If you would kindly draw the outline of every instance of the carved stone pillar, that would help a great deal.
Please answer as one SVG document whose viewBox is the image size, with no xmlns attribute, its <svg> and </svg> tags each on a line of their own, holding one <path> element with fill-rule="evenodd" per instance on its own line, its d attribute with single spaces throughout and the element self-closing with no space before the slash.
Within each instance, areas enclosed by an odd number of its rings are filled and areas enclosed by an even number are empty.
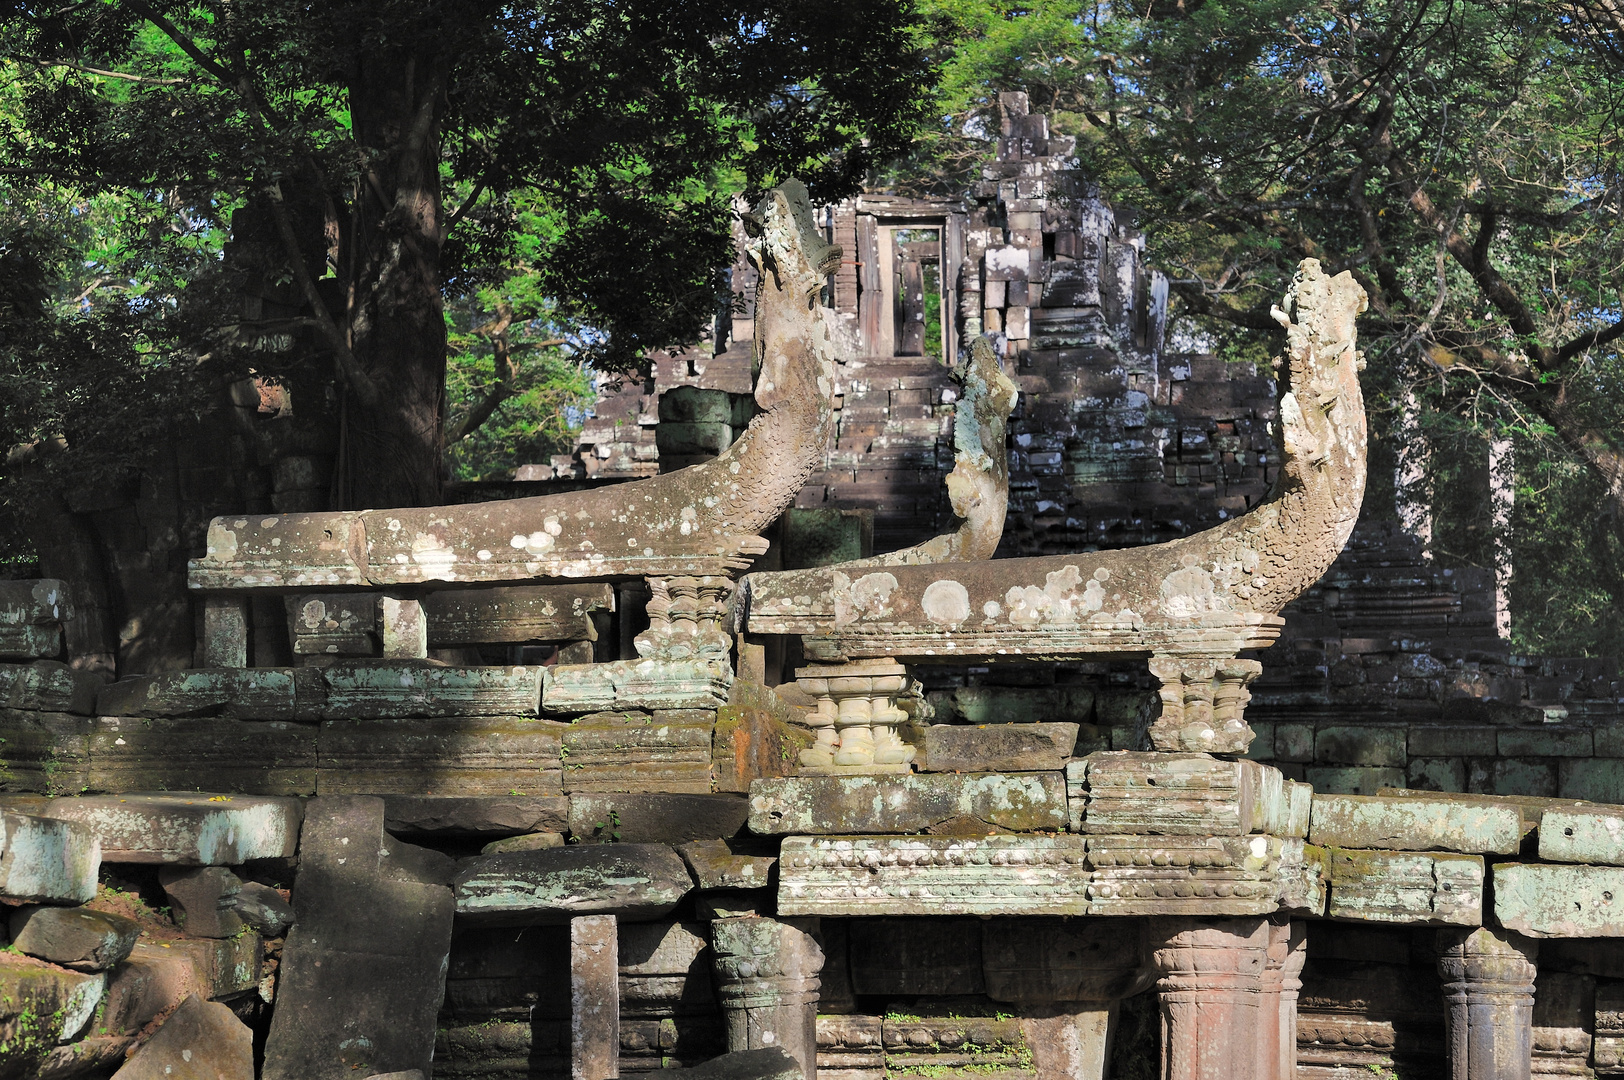
<svg viewBox="0 0 1624 1080">
<path fill-rule="evenodd" d="M 724 577 L 696 577 L 647 578 L 651 594 L 646 607 L 651 626 L 633 639 L 640 658 L 672 660 L 692 659 L 713 660 L 728 658 L 732 643 L 731 638 L 719 625 L 735 583 Z"/>
<path fill-rule="evenodd" d="M 1161 714 L 1148 730 L 1155 750 L 1219 753 L 1245 753 L 1255 734 L 1244 719 L 1244 710 L 1251 697 L 1247 687 L 1261 672 L 1261 662 L 1251 660 L 1171 657 L 1153 657 L 1149 662 L 1149 671 L 1160 683 Z"/>
<path fill-rule="evenodd" d="M 1222 1080 L 1259 1075 L 1260 1051 L 1273 1045 L 1274 1037 L 1264 1038 L 1262 1027 L 1278 1024 L 1276 1016 L 1263 1016 L 1263 977 L 1270 940 L 1270 924 L 1262 919 L 1225 919 L 1165 918 L 1152 921 L 1153 960 L 1160 975 L 1158 982 L 1162 1021 L 1162 1080 Z"/>
<path fill-rule="evenodd" d="M 1300 977 L 1306 957 L 1306 927 L 1302 922 L 1270 923 L 1266 961 L 1261 979 L 1262 1011 L 1260 1032 L 1259 1061 L 1265 1071 L 1259 1072 L 1259 1080 L 1294 1080 L 1296 1073 L 1297 998 L 1302 985 Z"/>
<path fill-rule="evenodd" d="M 1522 1080 L 1530 1075 L 1532 1040 L 1531 1033 L 1538 944 L 1513 933 L 1480 928 L 1440 931 L 1438 938 L 1438 971 L 1443 982 L 1446 1027 L 1453 1080 Z"/>
<path fill-rule="evenodd" d="M 817 1048 L 816 1021 L 823 953 L 815 936 L 818 920 L 747 917 L 712 921 L 713 963 L 730 1051 L 779 1046 L 797 1058 L 807 1080 L 815 1079 Z"/>
<path fill-rule="evenodd" d="M 910 686 L 906 667 L 887 659 L 797 669 L 798 685 L 818 702 L 817 713 L 809 720 L 819 742 L 801 755 L 801 764 L 810 772 L 907 773 L 917 750 L 903 741 L 898 730 L 910 717 L 896 701 Z"/>
</svg>

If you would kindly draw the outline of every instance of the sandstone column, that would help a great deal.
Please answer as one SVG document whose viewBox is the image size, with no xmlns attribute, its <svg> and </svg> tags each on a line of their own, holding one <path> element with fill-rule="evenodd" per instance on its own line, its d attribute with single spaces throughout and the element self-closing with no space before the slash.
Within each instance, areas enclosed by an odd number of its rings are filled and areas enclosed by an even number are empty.
<svg viewBox="0 0 1624 1080">
<path fill-rule="evenodd" d="M 1161 1007 L 1163 1052 L 1161 1074 L 1163 1080 L 1232 1080 L 1259 1075 L 1260 1052 L 1273 1049 L 1276 1036 L 1264 1037 L 1263 976 L 1270 939 L 1270 924 L 1262 918 L 1202 919 L 1180 917 L 1156 919 L 1151 928 Z M 1279 1022 L 1274 1015 L 1265 1019 L 1271 1028 Z M 1263 1075 L 1271 1075 L 1276 1066 L 1272 1060 Z"/>
<path fill-rule="evenodd" d="M 1438 969 L 1444 985 L 1446 1027 L 1451 1058 L 1453 1080 L 1526 1080 L 1531 1071 L 1532 1021 L 1538 944 L 1514 933 L 1480 928 L 1440 931 L 1438 939 Z"/>
<path fill-rule="evenodd" d="M 569 925 L 571 1000 L 571 1080 L 610 1080 L 619 1076 L 619 975 L 617 918 L 613 914 L 574 917 Z"/>
<path fill-rule="evenodd" d="M 1259 1034 L 1260 1080 L 1294 1080 L 1296 1073 L 1296 1043 L 1297 999 L 1301 986 L 1300 974 L 1306 958 L 1306 927 L 1302 922 L 1270 923 L 1265 966 L 1261 980 L 1261 1016 Z"/>
<path fill-rule="evenodd" d="M 816 936 L 818 920 L 747 917 L 715 920 L 712 925 L 713 962 L 730 1051 L 779 1046 L 797 1058 L 806 1080 L 816 1078 L 816 1022 L 823 954 Z"/>
</svg>

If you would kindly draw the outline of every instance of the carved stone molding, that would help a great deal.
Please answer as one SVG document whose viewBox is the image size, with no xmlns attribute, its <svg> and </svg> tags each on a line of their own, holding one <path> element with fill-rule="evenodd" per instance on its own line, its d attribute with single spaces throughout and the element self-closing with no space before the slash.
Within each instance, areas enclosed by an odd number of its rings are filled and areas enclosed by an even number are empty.
<svg viewBox="0 0 1624 1080">
<path fill-rule="evenodd" d="M 1513 1080 L 1531 1075 L 1533 1007 L 1538 943 L 1515 934 L 1481 927 L 1471 930 L 1440 931 L 1438 939 L 1438 972 L 1443 981 L 1446 1026 L 1453 1080 Z"/>
</svg>

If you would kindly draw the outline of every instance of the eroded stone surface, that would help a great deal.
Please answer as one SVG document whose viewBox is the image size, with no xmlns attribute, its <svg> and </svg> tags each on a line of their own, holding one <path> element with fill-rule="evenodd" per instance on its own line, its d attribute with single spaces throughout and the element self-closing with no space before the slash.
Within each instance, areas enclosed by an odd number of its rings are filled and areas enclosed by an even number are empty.
<svg viewBox="0 0 1624 1080">
<path fill-rule="evenodd" d="M 77 822 L 7 812 L 0 815 L 0 898 L 19 903 L 80 904 L 93 900 L 103 852 L 95 830 Z M 55 802 L 38 809 L 55 809 Z"/>
<path fill-rule="evenodd" d="M 735 836 L 745 829 L 749 803 L 744 795 L 727 793 L 707 794 L 654 793 L 650 794 L 574 794 L 570 795 L 569 832 L 576 843 L 642 843 L 675 844 Z"/>
<path fill-rule="evenodd" d="M 322 669 L 327 694 L 319 712 L 323 719 L 346 720 L 363 718 L 535 715 L 539 709 L 543 668 L 515 666 L 505 667 L 449 666 L 409 660 L 339 661 Z"/>
<path fill-rule="evenodd" d="M 113 914 L 81 908 L 53 907 L 24 907 L 14 911 L 8 919 L 12 945 L 20 952 L 52 963 L 86 972 L 104 971 L 123 961 L 134 947 L 140 928 L 133 920 Z"/>
<path fill-rule="evenodd" d="M 1058 773 L 962 775 L 936 774 L 884 776 L 804 776 L 759 781 L 751 786 L 749 829 L 760 835 L 905 833 L 948 830 L 969 835 L 983 835 L 990 831 L 1039 831 L 1064 829 L 1066 821 L 1065 779 Z"/>
<path fill-rule="evenodd" d="M 243 882 L 224 866 L 185 867 L 165 866 L 160 870 L 159 880 L 169 901 L 176 924 L 191 935 L 210 938 L 229 938 L 240 932 L 244 923 L 234 908 Z"/>
<path fill-rule="evenodd" d="M 1064 768 L 1077 741 L 1078 725 L 1069 723 L 1001 723 L 986 726 L 934 725 L 923 729 L 918 766 L 924 772 L 1004 772 L 1057 771 Z"/>
<path fill-rule="evenodd" d="M 679 856 L 670 847 L 642 843 L 575 846 L 483 856 L 466 862 L 455 878 L 457 915 L 484 925 L 516 925 L 563 921 L 578 915 L 613 914 L 630 919 L 652 919 L 668 913 L 693 888 L 693 881 Z"/>
<path fill-rule="evenodd" d="M 1441 850 L 1468 853 L 1516 854 L 1525 832 L 1522 814 L 1512 806 L 1487 806 L 1455 801 L 1444 795 L 1433 799 L 1315 794 L 1309 840 L 1320 846 L 1415 851 Z"/>
<path fill-rule="evenodd" d="M 726 704 L 733 675 L 727 662 L 705 659 L 679 660 L 638 659 L 586 665 L 558 665 L 545 669 L 546 677 L 542 696 L 544 708 L 550 713 L 579 714 L 622 708 L 672 709 L 716 709 Z"/>
<path fill-rule="evenodd" d="M 116 1080 L 254 1080 L 253 1033 L 226 1005 L 203 1001 L 194 995 L 186 999 L 115 1075 Z"/>
<path fill-rule="evenodd" d="M 651 792 L 705 794 L 710 792 L 714 714 L 706 710 L 685 710 L 659 715 L 634 710 L 593 714 L 580 719 L 562 729 L 562 785 L 569 793 L 590 792 Z"/>
<path fill-rule="evenodd" d="M 318 668 L 193 668 L 184 670 L 127 676 L 100 689 L 96 701 L 96 712 L 104 716 L 171 717 L 219 715 L 248 720 L 316 720 L 327 691 Z"/>
<path fill-rule="evenodd" d="M 1624 867 L 1497 863 L 1493 868 L 1494 917 L 1502 926 L 1531 937 L 1624 937 Z"/>
<path fill-rule="evenodd" d="M 385 828 L 391 832 L 406 834 L 424 833 L 463 836 L 496 836 L 526 834 L 535 831 L 562 831 L 568 826 L 568 800 L 561 796 L 516 796 L 505 794 L 489 796 L 439 796 L 385 795 Z"/>
<path fill-rule="evenodd" d="M 1330 917 L 1377 922 L 1477 926 L 1483 922 L 1484 860 L 1477 855 L 1328 849 L 1331 888 L 1327 913 Z"/>
<path fill-rule="evenodd" d="M 773 883 L 777 859 L 776 846 L 770 842 L 746 838 L 698 840 L 683 844 L 677 849 L 702 889 L 752 889 L 766 887 Z"/>
<path fill-rule="evenodd" d="M 1223 760 L 1204 754 L 1101 751 L 1066 766 L 1072 829 L 1083 832 L 1209 835 L 1244 835 L 1253 831 L 1292 836 L 1292 793 L 1279 770 L 1248 760 Z"/>
<path fill-rule="evenodd" d="M 73 668 L 55 660 L 37 660 L 26 664 L 0 663 L 0 707 L 32 711 L 57 711 L 84 715 L 94 712 L 97 694 L 104 684 L 100 676 L 91 671 Z"/>
<path fill-rule="evenodd" d="M 193 794 L 137 794 L 53 799 L 43 812 L 57 820 L 81 823 L 100 838 L 102 857 L 109 862 L 157 863 L 234 866 L 255 859 L 285 858 L 294 854 L 298 843 L 302 813 L 299 799 L 197 793 Z"/>
<path fill-rule="evenodd" d="M 448 717 L 432 719 L 365 719 L 324 721 L 319 732 L 317 763 L 317 793 L 324 795 L 361 794 L 459 797 L 555 797 L 562 792 L 561 739 L 568 726 L 531 715 Z"/>
<path fill-rule="evenodd" d="M 309 795 L 316 791 L 318 730 L 314 724 L 277 721 L 252 721 L 215 717 L 144 718 L 112 716 L 95 718 L 89 738 L 88 783 L 92 790 L 125 793 L 168 791 L 243 793 L 270 796 Z"/>
<path fill-rule="evenodd" d="M 1624 865 L 1624 808 L 1596 806 L 1571 809 L 1550 808 L 1539 817 L 1538 856 L 1549 861 Z"/>
<path fill-rule="evenodd" d="M 37 1058 L 54 1043 L 69 1041 L 81 1032 L 101 1002 L 106 984 L 106 975 L 88 974 L 39 964 L 33 960 L 0 954 L 0 1041 L 0 1047 L 10 1043 L 20 1056 L 32 1049 Z"/>
<path fill-rule="evenodd" d="M 56 579 L 31 579 L 0 582 L 0 659 L 23 660 L 55 656 L 61 648 L 61 625 L 73 616 L 66 583 Z"/>
</svg>

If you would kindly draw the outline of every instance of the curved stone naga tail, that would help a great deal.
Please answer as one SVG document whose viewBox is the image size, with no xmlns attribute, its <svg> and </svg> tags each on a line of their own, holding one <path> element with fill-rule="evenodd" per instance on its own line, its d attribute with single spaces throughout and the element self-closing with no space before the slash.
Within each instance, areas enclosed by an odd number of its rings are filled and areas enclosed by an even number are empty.
<svg viewBox="0 0 1624 1080">
<path fill-rule="evenodd" d="M 386 510 L 216 518 L 209 526 L 207 556 L 190 564 L 190 586 L 210 590 L 344 588 L 625 576 L 724 575 L 746 568 L 768 545 L 758 534 L 789 505 L 820 461 L 830 436 L 836 364 L 851 354 L 852 344 L 817 298 L 827 276 L 838 264 L 840 249 L 825 242 L 813 222 L 805 186 L 791 180 L 766 194 L 749 221 L 760 240 L 752 255 L 762 270 L 757 309 L 757 414 L 739 439 L 714 460 L 646 480 L 584 491 L 482 504 Z"/>
<path fill-rule="evenodd" d="M 1279 376 L 1282 464 L 1269 500 L 1233 520 L 1185 539 L 1144 547 L 1046 557 L 879 568 L 829 568 L 749 575 L 749 632 L 803 634 L 809 659 L 894 657 L 915 663 L 1147 655 L 1163 685 L 1163 722 L 1177 730 L 1156 742 L 1163 749 L 1228 750 L 1250 738 L 1238 715 L 1257 662 L 1234 659 L 1240 651 L 1266 647 L 1279 635 L 1281 608 L 1324 574 L 1352 532 L 1365 486 L 1366 422 L 1356 373 L 1363 365 L 1355 346 L 1354 317 L 1367 306 L 1364 292 L 1348 273 L 1327 277 L 1316 260 L 1303 261 L 1275 317 L 1287 330 L 1287 351 Z"/>
<path fill-rule="evenodd" d="M 950 503 L 959 523 L 955 529 L 912 547 L 844 564 L 840 568 L 965 562 L 991 559 L 1002 537 L 1008 505 L 1008 453 L 1006 447 L 1007 420 L 1018 398 L 1018 388 L 1002 369 L 991 340 L 981 335 L 973 339 L 968 355 L 952 376 L 961 388 L 954 414 L 955 467 L 945 479 Z"/>
</svg>

